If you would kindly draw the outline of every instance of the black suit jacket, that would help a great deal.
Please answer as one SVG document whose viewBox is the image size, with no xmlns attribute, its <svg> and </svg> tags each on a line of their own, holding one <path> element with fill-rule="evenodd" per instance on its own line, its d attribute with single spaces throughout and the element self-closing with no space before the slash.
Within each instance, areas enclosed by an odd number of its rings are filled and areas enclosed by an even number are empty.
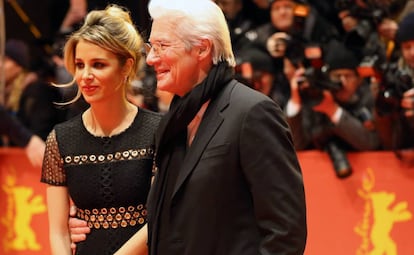
<svg viewBox="0 0 414 255">
<path fill-rule="evenodd" d="M 280 108 L 268 97 L 233 80 L 217 98 L 211 101 L 205 113 L 192 145 L 188 148 L 183 165 L 179 171 L 172 196 L 169 219 L 169 239 L 167 243 L 163 242 L 163 250 L 168 250 L 168 254 L 161 253 L 157 243 L 159 236 L 159 213 L 154 209 L 153 202 L 160 198 L 154 196 L 154 192 L 150 192 L 148 205 L 149 219 L 149 246 L 151 255 L 218 255 L 303 254 L 307 235 L 305 198 L 301 171 L 293 145 L 290 131 Z M 156 176 L 153 187 L 158 185 Z"/>
</svg>

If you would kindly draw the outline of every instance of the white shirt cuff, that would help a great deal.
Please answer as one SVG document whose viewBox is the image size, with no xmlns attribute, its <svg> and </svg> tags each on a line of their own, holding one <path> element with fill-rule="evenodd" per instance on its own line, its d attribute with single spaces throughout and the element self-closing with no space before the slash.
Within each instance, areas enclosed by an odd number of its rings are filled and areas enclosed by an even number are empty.
<svg viewBox="0 0 414 255">
<path fill-rule="evenodd" d="M 343 113 L 343 109 L 340 107 L 338 107 L 338 108 L 335 112 L 331 118 L 331 121 L 335 124 L 339 123 L 341 117 Z"/>
<path fill-rule="evenodd" d="M 286 113 L 287 117 L 292 117 L 297 115 L 301 109 L 301 105 L 293 102 L 292 100 L 289 100 L 286 106 Z"/>
</svg>

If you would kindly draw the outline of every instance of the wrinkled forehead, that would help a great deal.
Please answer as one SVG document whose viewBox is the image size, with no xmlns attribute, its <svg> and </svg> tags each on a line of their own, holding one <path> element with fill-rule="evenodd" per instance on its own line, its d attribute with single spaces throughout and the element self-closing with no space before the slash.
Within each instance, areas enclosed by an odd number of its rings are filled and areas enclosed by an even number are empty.
<svg viewBox="0 0 414 255">
<path fill-rule="evenodd" d="M 162 41 L 169 40 L 177 38 L 178 36 L 177 31 L 176 33 L 177 24 L 174 22 L 169 18 L 160 17 L 158 18 L 153 20 L 151 28 L 150 38 L 150 41 L 155 41 L 153 40 Z"/>
</svg>

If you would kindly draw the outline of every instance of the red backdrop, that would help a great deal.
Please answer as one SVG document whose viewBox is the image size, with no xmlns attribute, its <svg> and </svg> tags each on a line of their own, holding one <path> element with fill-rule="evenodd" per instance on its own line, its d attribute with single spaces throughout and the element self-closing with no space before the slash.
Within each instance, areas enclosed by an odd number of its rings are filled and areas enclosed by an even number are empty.
<svg viewBox="0 0 414 255">
<path fill-rule="evenodd" d="M 412 255 L 414 251 L 414 243 L 411 239 L 414 235 L 414 167 L 405 166 L 390 152 L 380 152 L 352 153 L 348 155 L 354 170 L 353 175 L 345 179 L 337 179 L 326 154 L 317 151 L 299 152 L 299 157 L 303 172 L 306 193 L 308 216 L 308 241 L 305 255 L 366 255 L 370 254 L 393 255 Z M 41 170 L 32 168 L 22 150 L 18 149 L 0 149 L 0 240 L 2 244 L 0 254 L 7 255 L 33 255 L 37 254 L 46 255 L 50 254 L 48 242 L 47 212 L 45 197 L 45 186 L 39 182 Z"/>
</svg>

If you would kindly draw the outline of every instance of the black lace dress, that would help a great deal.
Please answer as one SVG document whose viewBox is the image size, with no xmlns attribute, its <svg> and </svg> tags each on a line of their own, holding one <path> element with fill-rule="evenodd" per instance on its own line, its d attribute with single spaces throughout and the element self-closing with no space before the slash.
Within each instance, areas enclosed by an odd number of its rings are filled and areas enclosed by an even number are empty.
<svg viewBox="0 0 414 255">
<path fill-rule="evenodd" d="M 80 115 L 64 123 L 57 125 L 48 137 L 44 163 L 42 171 L 41 181 L 50 185 L 67 186 L 70 196 L 78 209 L 77 216 L 87 221 L 92 230 L 86 240 L 77 244 L 76 255 L 101 255 L 112 254 L 117 250 L 146 223 L 146 210 L 145 206 L 150 184 L 154 152 L 154 135 L 159 123 L 161 115 L 140 108 L 138 113 L 130 127 L 121 133 L 110 137 L 96 137 L 89 133 L 84 126 Z"/>
</svg>

